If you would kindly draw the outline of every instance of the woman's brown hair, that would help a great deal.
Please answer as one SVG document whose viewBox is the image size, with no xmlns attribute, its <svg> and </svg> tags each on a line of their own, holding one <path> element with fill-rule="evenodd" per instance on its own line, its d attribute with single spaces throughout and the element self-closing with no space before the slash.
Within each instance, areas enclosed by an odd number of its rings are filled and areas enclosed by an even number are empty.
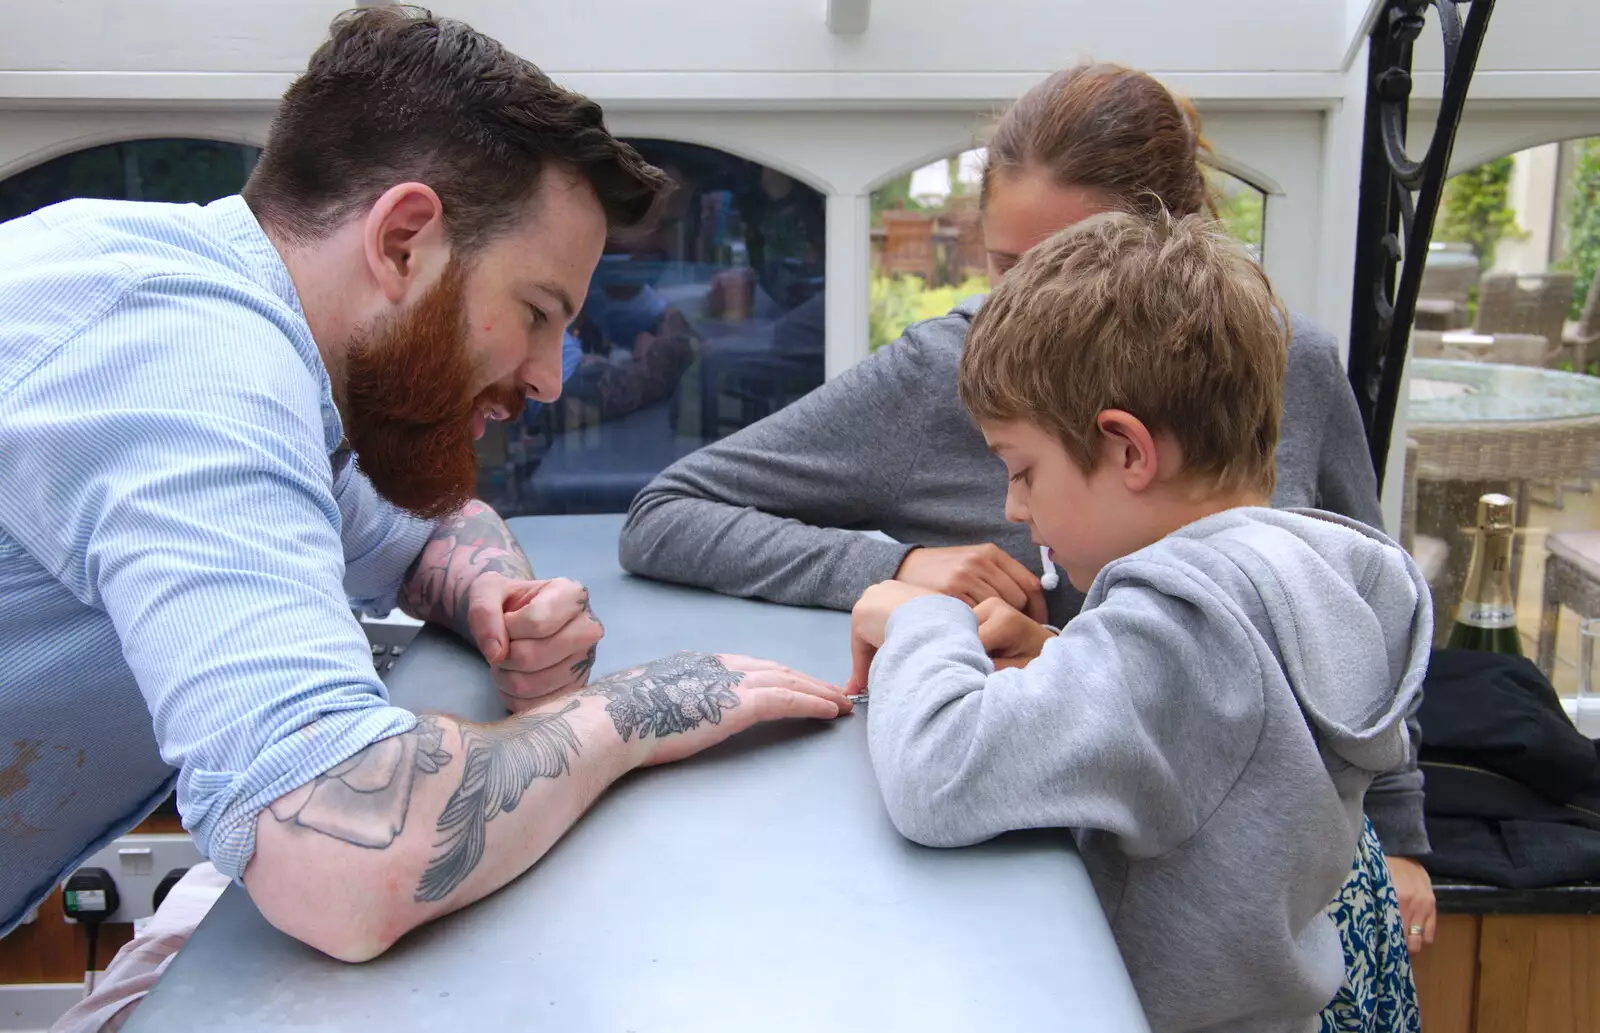
<svg viewBox="0 0 1600 1033">
<path fill-rule="evenodd" d="M 1198 158 L 1211 149 L 1200 133 L 1199 117 L 1192 105 L 1143 72 L 1112 64 L 1082 64 L 1056 73 L 1029 90 L 1002 115 L 989 140 L 983 178 L 983 199 L 986 203 L 997 173 L 1035 168 L 1046 172 L 1059 185 L 1093 188 L 1112 196 L 1122 205 L 1148 217 L 1164 208 L 1179 217 L 1196 213 L 1216 214 L 1214 199 Z"/>
</svg>

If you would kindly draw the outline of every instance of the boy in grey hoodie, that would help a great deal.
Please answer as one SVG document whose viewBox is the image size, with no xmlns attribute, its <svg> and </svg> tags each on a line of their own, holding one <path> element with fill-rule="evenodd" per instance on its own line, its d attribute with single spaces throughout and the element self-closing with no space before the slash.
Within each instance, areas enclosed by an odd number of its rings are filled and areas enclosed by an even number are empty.
<svg viewBox="0 0 1600 1033">
<path fill-rule="evenodd" d="M 1375 774 L 1407 766 L 1414 748 L 1406 720 L 1416 703 L 1431 640 L 1431 608 L 1425 583 L 1407 555 L 1375 530 L 1330 513 L 1270 510 L 1288 320 L 1259 267 L 1209 221 L 1108 213 L 1077 224 L 1030 252 L 979 313 L 960 364 L 960 393 L 1010 477 L 1006 516 L 1027 528 L 1086 597 L 1081 614 L 1038 646 L 1032 662 L 999 670 L 979 638 L 979 615 L 962 602 L 894 581 L 869 588 L 854 610 L 855 690 L 870 686 L 869 741 L 888 812 L 904 835 L 930 846 L 962 846 L 1019 828 L 1071 827 L 1154 1031 L 1310 1031 L 1345 977 L 1340 941 L 1327 909 L 1349 873 L 1363 824 L 1362 796 Z M 991 599 L 983 616 L 1038 627 Z"/>
</svg>

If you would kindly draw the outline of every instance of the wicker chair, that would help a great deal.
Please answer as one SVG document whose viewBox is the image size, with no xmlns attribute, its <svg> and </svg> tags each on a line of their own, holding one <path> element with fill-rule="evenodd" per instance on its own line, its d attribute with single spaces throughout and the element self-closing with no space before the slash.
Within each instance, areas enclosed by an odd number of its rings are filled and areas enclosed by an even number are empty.
<svg viewBox="0 0 1600 1033">
<path fill-rule="evenodd" d="M 1552 364 L 1553 353 L 1547 338 L 1542 335 L 1519 333 L 1472 334 L 1459 331 L 1447 332 L 1414 329 L 1411 334 L 1412 355 L 1419 358 L 1435 358 L 1547 367 Z"/>
<path fill-rule="evenodd" d="M 1417 323 L 1427 329 L 1444 331 L 1465 327 L 1467 323 L 1467 308 L 1470 291 L 1478 282 L 1478 270 L 1476 264 L 1450 264 L 1436 262 L 1425 265 L 1417 305 Z"/>
<path fill-rule="evenodd" d="M 1419 477 L 1430 479 L 1528 481 L 1544 484 L 1564 476 L 1593 476 L 1600 451 L 1600 416 L 1554 421 L 1525 420 L 1490 423 L 1413 425 L 1409 432 L 1422 445 L 1417 462 Z"/>
<path fill-rule="evenodd" d="M 1567 313 L 1573 296 L 1574 276 L 1568 272 L 1552 272 L 1534 275 L 1499 273 L 1484 276 L 1479 286 L 1478 310 L 1474 328 L 1478 333 L 1499 335 L 1504 333 L 1537 335 L 1556 345 L 1555 352 L 1559 353 Z"/>
<path fill-rule="evenodd" d="M 1572 300 L 1575 278 L 1571 272 L 1551 272 L 1533 275 L 1502 273 L 1487 275 L 1481 282 L 1476 330 L 1487 333 L 1522 332 L 1541 335 L 1555 345 L 1546 352 L 1543 365 L 1556 367 L 1569 360 L 1580 373 L 1586 368 L 1588 347 L 1567 343 L 1564 338 L 1566 318 Z M 1551 492 L 1548 503 L 1558 510 L 1564 509 L 1564 496 L 1567 491 L 1589 492 L 1591 483 L 1585 478 L 1572 483 L 1560 479 L 1547 485 Z"/>
<path fill-rule="evenodd" d="M 1564 332 L 1564 341 L 1571 353 L 1577 372 L 1586 372 L 1590 362 L 1600 357 L 1593 354 L 1596 344 L 1600 342 L 1600 268 L 1598 266 L 1579 319 Z"/>
<path fill-rule="evenodd" d="M 1536 654 L 1536 663 L 1548 678 L 1553 676 L 1560 607 L 1566 606 L 1582 617 L 1600 617 L 1600 530 L 1554 533 L 1546 538 L 1547 555 L 1543 588 L 1541 617 Z"/>
<path fill-rule="evenodd" d="M 1417 471 L 1418 442 L 1413 438 L 1408 438 L 1406 444 L 1399 544 L 1412 556 L 1427 581 L 1432 584 L 1443 569 L 1449 554 L 1448 545 L 1440 538 L 1415 533 L 1418 482 Z"/>
</svg>

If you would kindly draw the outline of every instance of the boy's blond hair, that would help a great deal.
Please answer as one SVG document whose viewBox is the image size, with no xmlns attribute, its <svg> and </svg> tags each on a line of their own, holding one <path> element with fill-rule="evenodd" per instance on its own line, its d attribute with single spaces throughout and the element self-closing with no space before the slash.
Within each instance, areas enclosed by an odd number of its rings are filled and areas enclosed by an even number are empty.
<svg viewBox="0 0 1600 1033">
<path fill-rule="evenodd" d="M 985 302 L 971 328 L 960 365 L 959 392 L 963 402 L 979 420 L 1031 422 L 1054 434 L 1080 468 L 1092 473 L 1100 452 L 1099 412 L 1125 409 L 1155 433 L 1168 432 L 1182 447 L 1184 476 L 1223 490 L 1272 492 L 1289 321 L 1264 272 L 1216 222 L 1201 216 L 1147 218 L 1124 212 L 1109 212 L 1086 219 L 1031 249 Z"/>
</svg>

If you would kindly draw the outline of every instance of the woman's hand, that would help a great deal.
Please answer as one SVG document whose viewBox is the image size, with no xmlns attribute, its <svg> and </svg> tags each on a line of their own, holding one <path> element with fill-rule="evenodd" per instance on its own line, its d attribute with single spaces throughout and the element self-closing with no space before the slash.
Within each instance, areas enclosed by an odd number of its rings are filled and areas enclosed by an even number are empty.
<svg viewBox="0 0 1600 1033">
<path fill-rule="evenodd" d="M 1421 864 L 1412 858 L 1385 856 L 1396 891 L 1408 950 L 1413 957 L 1434 942 L 1436 928 L 1436 902 L 1429 874 Z"/>
<path fill-rule="evenodd" d="M 995 544 L 985 544 L 936 548 L 920 547 L 912 550 L 905 557 L 896 575 L 897 581 L 918 586 L 959 599 L 972 607 L 990 599 L 998 599 L 1040 621 L 1047 619 L 1047 606 L 1039 578 Z"/>
</svg>

